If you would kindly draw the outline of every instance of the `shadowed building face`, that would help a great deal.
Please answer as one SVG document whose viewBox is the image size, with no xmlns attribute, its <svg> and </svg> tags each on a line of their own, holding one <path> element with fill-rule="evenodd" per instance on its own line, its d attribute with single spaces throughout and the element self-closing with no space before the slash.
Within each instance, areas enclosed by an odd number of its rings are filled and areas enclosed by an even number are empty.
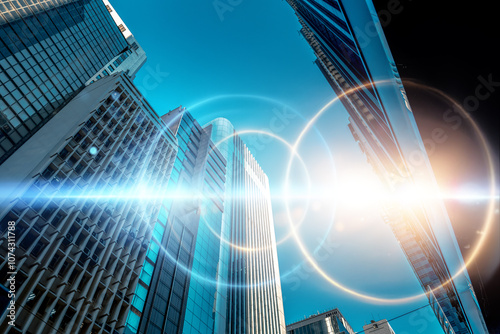
<svg viewBox="0 0 500 334">
<path fill-rule="evenodd" d="M 128 46 L 125 39 L 101 0 L 81 0 L 62 2 L 56 6 L 53 2 L 36 2 L 19 13 L 13 14 L 6 8 L 2 8 L 2 13 L 10 13 L 13 15 L 3 15 L 0 28 L 0 165 L 9 156 L 78 93 L 85 83 L 90 78 Z"/>
</svg>

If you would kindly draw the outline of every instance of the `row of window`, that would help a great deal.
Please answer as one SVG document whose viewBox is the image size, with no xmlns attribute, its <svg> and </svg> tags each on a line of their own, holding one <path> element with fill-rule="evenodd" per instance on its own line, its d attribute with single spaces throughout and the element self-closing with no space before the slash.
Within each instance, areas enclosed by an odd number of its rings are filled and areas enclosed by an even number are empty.
<svg viewBox="0 0 500 334">
<path fill-rule="evenodd" d="M 66 189 L 79 189 L 77 194 L 93 195 L 95 189 L 107 184 L 106 179 L 122 168 L 120 175 L 124 175 L 123 168 L 129 161 L 106 159 L 121 149 L 112 143 L 118 138 L 111 134 L 112 130 L 121 126 L 111 112 L 97 112 L 84 124 L 70 144 L 64 147 L 35 182 L 42 188 L 36 190 L 37 185 L 30 188 L 30 198 L 35 197 L 31 206 L 41 213 L 39 220 L 43 219 L 50 222 L 37 230 L 35 225 L 18 224 L 20 233 L 26 227 L 25 237 L 19 240 L 22 245 L 31 247 L 31 254 L 39 258 L 43 257 L 48 269 L 54 271 L 58 276 L 54 283 L 43 288 L 49 291 L 62 280 L 68 280 L 69 284 L 60 299 L 55 299 L 37 309 L 45 313 L 47 305 L 70 303 L 66 298 L 72 286 L 82 293 L 92 285 L 92 274 L 99 279 L 94 266 L 98 264 L 105 269 L 103 278 L 115 274 L 111 281 L 101 280 L 100 286 L 105 287 L 103 281 L 112 285 L 115 292 L 107 291 L 105 298 L 95 290 L 92 307 L 102 306 L 102 311 L 92 311 L 89 320 L 100 318 L 108 312 L 113 319 L 112 314 L 118 312 L 123 318 L 127 313 L 123 310 L 127 297 L 121 290 L 135 288 L 128 285 L 138 274 L 129 266 L 128 261 L 143 260 L 146 254 L 147 246 L 138 239 L 148 235 L 147 227 L 152 217 L 144 212 L 156 213 L 155 203 L 150 203 L 146 206 L 124 206 L 120 200 L 115 206 L 113 202 L 105 201 L 106 208 L 97 209 L 99 200 L 91 197 L 83 200 L 68 198 L 52 202 L 47 199 L 57 194 L 61 195 L 61 186 L 68 185 Z M 160 172 L 170 165 L 164 153 L 172 151 L 172 143 L 165 138 L 158 141 L 156 149 L 162 159 L 151 159 L 147 164 L 146 171 L 157 171 L 150 175 L 152 179 L 161 178 L 157 185 L 164 188 L 169 175 Z M 93 167 L 90 182 L 81 182 L 78 175 L 89 171 L 97 156 L 92 156 L 88 148 L 97 143 L 98 135 L 108 131 L 101 153 L 102 165 Z M 146 117 L 139 119 L 130 118 L 123 126 L 149 138 L 152 132 Z M 62 232 L 60 242 L 62 249 L 50 257 L 47 236 L 56 236 Z M 114 249 L 108 258 L 99 259 L 107 245 L 113 245 Z M 128 104 L 131 109 L 132 105 L 119 90 L 115 100 Z M 61 321 L 62 315 L 56 310 L 53 321 Z M 123 220 L 114 219 L 111 215 L 126 215 Z M 153 146 L 147 146 L 145 141 L 141 146 L 143 150 L 149 150 Z M 139 180 L 129 173 L 127 177 L 134 180 L 132 185 Z M 142 112 L 136 106 L 134 110 L 135 116 Z M 96 126 L 100 130 L 95 134 L 91 132 Z M 120 289 L 115 288 L 114 282 L 120 283 Z M 116 243 L 107 242 L 111 236 Z M 29 315 L 20 314 L 20 320 Z M 113 103 L 109 103 L 109 109 L 113 108 Z M 81 211 L 75 219 L 75 212 Z M 90 298 L 92 293 L 86 296 L 82 298 Z M 21 292 L 23 286 L 17 286 Z M 24 301 L 17 301 L 22 305 Z"/>
<path fill-rule="evenodd" d="M 84 3 L 75 2 L 11 22 L 0 29 L 0 73 L 6 73 L 2 78 L 3 87 L 10 93 L 2 92 L 0 100 L 5 104 L 5 111 L 8 122 L 7 126 L 2 127 L 0 138 L 1 154 L 0 162 L 13 152 L 16 146 L 23 142 L 39 127 L 43 120 L 51 117 L 51 113 L 58 108 L 93 75 L 128 45 L 101 2 L 92 0 Z"/>
</svg>

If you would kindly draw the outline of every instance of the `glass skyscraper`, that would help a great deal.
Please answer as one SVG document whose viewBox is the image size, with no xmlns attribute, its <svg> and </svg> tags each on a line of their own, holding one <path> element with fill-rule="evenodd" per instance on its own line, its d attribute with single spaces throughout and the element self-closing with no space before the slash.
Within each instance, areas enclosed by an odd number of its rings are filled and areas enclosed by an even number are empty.
<svg viewBox="0 0 500 334">
<path fill-rule="evenodd" d="M 0 3 L 0 165 L 34 133 L 78 93 L 89 79 L 113 59 L 124 52 L 128 45 L 123 35 L 101 0 L 80 0 L 76 1 L 35 1 L 23 6 L 20 1 Z"/>
<path fill-rule="evenodd" d="M 229 265 L 228 269 L 227 314 L 226 333 L 285 333 L 284 315 L 277 255 L 268 179 L 247 147 L 228 120 L 219 118 L 208 124 L 212 127 L 212 139 L 220 148 L 223 155 L 228 160 L 228 176 L 230 180 L 226 189 L 228 202 L 225 207 L 225 239 L 224 246 Z"/>
<path fill-rule="evenodd" d="M 402 82 L 388 46 L 376 12 L 371 1 L 357 0 L 342 1 L 334 0 L 287 0 L 294 10 L 302 26 L 301 32 L 317 56 L 316 63 L 351 117 L 349 127 L 354 137 L 367 157 L 368 161 L 390 191 L 395 191 L 423 183 L 430 192 L 438 193 L 438 188 Z M 409 208 L 394 202 L 385 208 L 384 218 L 391 227 L 418 279 L 445 333 L 469 334 L 476 333 L 487 333 L 486 327 L 444 205 L 439 199 L 431 203 L 419 203 L 418 207 Z"/>
<path fill-rule="evenodd" d="M 94 74 L 91 78 L 87 80 L 86 84 L 91 83 L 114 72 L 123 71 L 134 80 L 136 74 L 145 63 L 147 59 L 145 52 L 130 31 L 124 22 L 117 13 L 109 1 L 103 0 L 106 8 L 126 40 L 128 44 L 128 47 L 124 49 L 112 59 L 100 70 Z"/>
<path fill-rule="evenodd" d="M 287 325 L 286 330 L 286 334 L 333 334 L 331 333 L 340 334 L 356 334 L 338 309 L 334 309 L 320 314 L 310 316 L 306 319 Z"/>
<path fill-rule="evenodd" d="M 178 154 L 175 160 L 167 192 L 169 196 L 163 202 L 156 226 L 157 226 L 137 289 L 132 301 L 132 308 L 129 314 L 125 333 L 177 333 L 190 332 L 213 333 L 216 314 L 213 309 L 216 289 L 216 276 L 219 263 L 219 247 L 220 241 L 218 237 L 221 227 L 224 196 L 224 182 L 225 162 L 208 135 L 185 108 L 180 107 L 161 117 L 178 139 Z"/>
<path fill-rule="evenodd" d="M 143 270 L 149 265 L 152 271 L 143 279 L 142 274 L 132 304 L 127 323 L 126 333 L 263 333 L 284 333 L 285 328 L 274 232 L 267 178 L 227 120 L 217 119 L 202 128 L 185 108 L 178 107 L 162 117 L 178 138 L 179 152 L 174 164 L 168 191 L 173 197 L 167 199 L 158 219 L 164 221 L 155 247 L 157 251 L 149 256 Z"/>
</svg>

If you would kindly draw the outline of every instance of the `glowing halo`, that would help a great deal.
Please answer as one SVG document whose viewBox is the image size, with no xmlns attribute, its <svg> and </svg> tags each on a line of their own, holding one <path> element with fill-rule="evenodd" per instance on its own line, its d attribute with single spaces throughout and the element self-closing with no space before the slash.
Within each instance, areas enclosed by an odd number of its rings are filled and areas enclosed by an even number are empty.
<svg viewBox="0 0 500 334">
<path fill-rule="evenodd" d="M 196 103 L 186 108 L 189 110 L 192 110 L 198 107 L 208 103 L 219 100 L 235 98 L 240 98 L 255 99 L 264 101 L 271 102 L 285 106 L 286 106 L 295 112 L 295 110 L 291 108 L 287 105 L 284 103 L 273 98 L 268 97 L 264 96 L 249 94 L 225 94 L 221 95 L 218 95 L 207 98 Z"/>
<path fill-rule="evenodd" d="M 307 118 L 302 115 L 299 111 L 285 103 L 273 98 L 265 96 L 250 94 L 223 94 L 210 97 L 195 103 L 185 109 L 192 110 L 199 107 L 219 100 L 240 98 L 243 99 L 251 99 L 265 101 L 274 103 L 285 107 L 294 113 L 306 122 Z M 320 131 L 314 126 L 314 130 L 320 139 L 322 143 L 329 152 L 328 145 L 326 141 Z M 330 162 L 334 163 L 332 155 L 330 151 L 329 158 Z M 215 116 L 220 118 L 220 115 Z M 210 116 L 208 115 L 204 114 L 204 116 Z"/>
<path fill-rule="evenodd" d="M 249 134 L 262 134 L 273 138 L 277 140 L 283 144 L 292 152 L 292 145 L 282 137 L 270 132 L 262 130 L 253 130 L 249 129 L 249 130 L 236 131 L 229 135 L 223 138 L 216 143 L 214 143 L 214 146 L 217 147 L 224 142 L 238 135 Z M 230 241 L 225 239 L 218 233 L 211 228 L 208 223 L 207 226 L 213 234 L 217 236 L 222 242 L 228 244 L 230 247 L 247 252 L 260 251 L 269 249 L 272 245 L 267 246 L 263 247 L 246 247 L 234 244 Z M 309 203 L 311 187 L 311 181 L 310 176 L 305 163 L 299 154 L 295 153 L 296 158 L 299 160 L 303 167 L 307 178 L 308 187 L 308 195 L 305 197 L 308 199 L 307 203 L 307 207 L 309 207 Z M 276 246 L 284 242 L 292 236 L 291 230 L 286 236 L 276 242 Z M 299 226 L 302 224 L 307 213 L 307 208 L 302 218 L 298 225 Z"/>
<path fill-rule="evenodd" d="M 192 110 L 204 105 L 211 103 L 215 101 L 226 99 L 238 98 L 249 99 L 253 99 L 265 101 L 275 103 L 286 107 L 292 111 L 302 119 L 306 121 L 308 120 L 305 117 L 295 109 L 284 103 L 276 99 L 265 96 L 250 94 L 224 94 L 210 97 L 195 103 L 187 108 L 188 110 Z M 314 129 L 323 144 L 329 153 L 328 157 L 334 168 L 335 164 L 333 158 L 333 157 L 323 136 L 318 129 L 314 125 Z M 331 223 L 328 228 L 324 236 L 314 250 L 314 254 L 320 249 L 326 240 L 329 233 L 331 229 L 333 224 Z M 300 268 L 304 261 L 303 261 L 296 266 L 285 274 L 281 274 L 281 277 L 284 277 L 292 273 L 296 270 Z M 277 245 L 281 244 L 282 241 L 278 241 Z M 303 216 L 307 215 L 307 209 Z M 333 210 L 335 212 L 335 206 Z M 289 236 L 286 237 L 288 240 Z M 332 217 L 332 222 L 334 220 Z M 336 175 L 333 176 L 336 178 Z"/>
<path fill-rule="evenodd" d="M 448 284 L 451 280 L 460 274 L 472 263 L 479 253 L 480 250 L 493 223 L 495 214 L 495 199 L 498 198 L 495 192 L 496 183 L 495 176 L 495 167 L 492 156 L 493 156 L 491 150 L 483 133 L 477 124 L 462 106 L 444 92 L 436 88 L 432 87 L 413 81 L 406 81 L 405 83 L 409 84 L 424 90 L 427 90 L 443 98 L 455 106 L 457 110 L 461 113 L 461 116 L 465 118 L 473 128 L 474 132 L 478 137 L 480 141 L 485 154 L 488 166 L 490 182 L 489 189 L 490 187 L 489 202 L 487 213 L 483 227 L 484 234 L 482 233 L 476 246 L 467 260 L 464 259 L 464 265 L 447 281 L 443 284 Z"/>
<path fill-rule="evenodd" d="M 484 231 L 477 246 L 468 260 L 450 279 L 439 286 L 431 290 L 433 292 L 437 289 L 448 283 L 454 278 L 465 270 L 478 253 L 492 222 L 494 214 L 495 183 L 494 166 L 491 151 L 483 134 L 475 122 L 459 104 L 440 90 L 420 84 L 412 83 L 428 89 L 444 97 L 453 103 L 464 114 L 466 119 L 469 120 L 480 139 L 487 156 L 488 164 L 490 175 L 490 203 Z M 426 292 L 411 296 L 398 298 L 383 298 L 359 292 L 345 286 L 335 280 L 322 269 L 314 260 L 306 248 L 297 234 L 289 208 L 288 201 L 285 201 L 286 212 L 293 236 L 301 252 L 313 268 L 327 281 L 338 288 L 359 298 L 374 302 L 385 304 L 396 304 L 403 303 L 418 299 L 426 296 Z M 314 124 L 321 115 L 334 103 L 340 100 L 340 98 L 354 92 L 367 86 L 367 83 L 350 89 L 331 100 L 318 111 L 309 121 L 299 135 L 293 146 L 293 153 L 296 154 L 298 147 L 304 136 Z M 290 159 L 287 167 L 285 181 L 285 195 L 289 186 L 290 171 L 292 163 L 292 159 Z M 392 80 L 377 81 L 373 84 L 381 84 L 392 83 Z"/>
</svg>

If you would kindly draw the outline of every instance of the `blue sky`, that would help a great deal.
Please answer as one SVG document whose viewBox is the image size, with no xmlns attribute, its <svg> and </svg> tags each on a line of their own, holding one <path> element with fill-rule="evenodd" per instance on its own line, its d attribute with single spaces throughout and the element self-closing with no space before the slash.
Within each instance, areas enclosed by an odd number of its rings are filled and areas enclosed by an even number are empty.
<svg viewBox="0 0 500 334">
<path fill-rule="evenodd" d="M 227 117 L 238 130 L 256 129 L 268 131 L 293 143 L 309 119 L 335 96 L 313 61 L 316 57 L 298 32 L 300 26 L 293 12 L 285 1 L 246 0 L 225 2 L 231 9 L 219 15 L 212 1 L 143 1 L 119 0 L 111 3 L 147 53 L 148 60 L 135 79 L 135 83 L 160 116 L 179 105 L 187 107 L 202 125 L 216 117 Z M 328 275 L 349 288 L 372 295 L 388 298 L 401 298 L 422 292 L 389 227 L 379 217 L 378 207 L 372 205 L 335 205 L 315 196 L 306 204 L 300 201 L 292 205 L 292 216 L 306 218 L 300 228 L 300 236 L 310 252 L 317 250 L 315 259 Z M 278 248 L 286 322 L 290 323 L 315 313 L 338 307 L 356 332 L 371 319 L 390 319 L 426 304 L 424 298 L 403 304 L 389 305 L 376 304 L 353 296 L 333 286 L 306 264 L 293 271 L 304 260 L 292 237 L 279 244 Z M 299 152 L 305 163 L 313 195 L 339 184 L 351 184 L 361 192 L 363 183 L 377 182 L 347 128 L 347 114 L 341 105 L 335 103 L 319 120 L 315 127 L 306 135 Z M 288 231 L 283 201 L 279 198 L 283 191 L 284 175 L 290 153 L 283 144 L 267 136 L 243 135 L 244 139 L 270 179 L 277 236 L 281 241 Z M 398 334 L 443 333 L 428 307 L 390 323 Z M 290 187 L 299 193 L 307 190 L 307 177 L 302 166 L 294 160 Z"/>
</svg>

